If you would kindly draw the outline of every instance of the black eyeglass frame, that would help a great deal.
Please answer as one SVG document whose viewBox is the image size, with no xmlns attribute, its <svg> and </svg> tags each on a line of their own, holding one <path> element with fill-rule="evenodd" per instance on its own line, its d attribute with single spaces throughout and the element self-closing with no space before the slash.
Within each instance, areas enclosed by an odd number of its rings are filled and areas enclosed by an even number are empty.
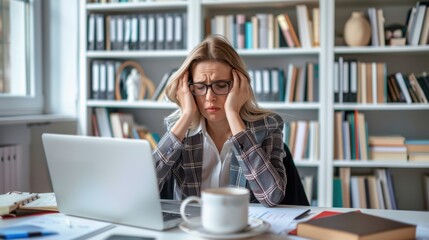
<svg viewBox="0 0 429 240">
<path fill-rule="evenodd" d="M 206 95 L 209 88 L 210 88 L 215 95 L 227 95 L 231 91 L 232 85 L 232 80 L 221 80 L 223 81 L 218 81 L 210 84 L 200 83 L 195 83 L 190 81 L 188 84 L 189 88 L 190 88 L 191 92 L 194 96 L 202 96 Z M 228 92 L 224 94 L 219 94 L 213 89 L 213 85 L 220 84 L 224 84 L 225 82 L 228 86 Z M 193 85 L 197 85 L 195 84 L 203 85 L 205 86 L 205 90 L 204 94 L 195 94 L 191 87 Z"/>
</svg>

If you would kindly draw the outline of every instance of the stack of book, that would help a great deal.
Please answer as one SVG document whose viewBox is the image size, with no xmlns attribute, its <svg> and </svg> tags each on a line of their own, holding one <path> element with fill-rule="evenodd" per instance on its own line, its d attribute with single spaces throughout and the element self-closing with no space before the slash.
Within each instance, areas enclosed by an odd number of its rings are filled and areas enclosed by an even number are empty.
<svg viewBox="0 0 429 240">
<path fill-rule="evenodd" d="M 409 161 L 429 161 L 429 140 L 407 140 L 405 142 L 408 154 L 408 157 Z"/>
<path fill-rule="evenodd" d="M 407 149 L 405 145 L 405 137 L 401 136 L 369 136 L 370 156 L 371 160 L 382 160 L 407 161 Z"/>
</svg>

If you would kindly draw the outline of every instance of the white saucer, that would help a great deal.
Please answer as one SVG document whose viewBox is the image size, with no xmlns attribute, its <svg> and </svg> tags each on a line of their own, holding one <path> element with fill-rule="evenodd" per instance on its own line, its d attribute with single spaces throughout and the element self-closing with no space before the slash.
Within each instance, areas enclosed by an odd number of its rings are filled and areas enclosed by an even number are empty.
<svg viewBox="0 0 429 240">
<path fill-rule="evenodd" d="M 185 232 L 195 236 L 214 239 L 236 239 L 250 237 L 258 235 L 263 233 L 270 228 L 270 224 L 260 219 L 253 218 L 249 218 L 249 224 L 243 231 L 235 233 L 225 234 L 218 234 L 210 232 L 206 230 L 200 225 L 193 225 L 183 222 L 178 227 Z"/>
</svg>

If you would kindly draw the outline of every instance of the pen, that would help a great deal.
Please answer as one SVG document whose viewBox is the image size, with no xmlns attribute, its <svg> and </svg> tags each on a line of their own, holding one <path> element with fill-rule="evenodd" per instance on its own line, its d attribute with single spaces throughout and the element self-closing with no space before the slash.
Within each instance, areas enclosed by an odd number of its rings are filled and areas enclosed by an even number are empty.
<svg viewBox="0 0 429 240">
<path fill-rule="evenodd" d="M 301 219 L 310 212 L 311 209 L 308 209 L 293 219 L 296 220 L 300 220 Z"/>
<path fill-rule="evenodd" d="M 0 239 L 7 239 L 26 238 L 42 236 L 45 236 L 57 234 L 57 232 L 37 226 L 33 225 L 22 225 L 18 226 L 15 226 L 3 228 L 0 228 Z"/>
</svg>

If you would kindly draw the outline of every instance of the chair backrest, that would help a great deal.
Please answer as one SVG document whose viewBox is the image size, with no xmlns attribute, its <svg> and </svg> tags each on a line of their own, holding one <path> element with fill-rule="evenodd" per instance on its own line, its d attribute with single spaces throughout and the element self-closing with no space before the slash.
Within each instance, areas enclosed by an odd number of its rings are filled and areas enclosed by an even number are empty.
<svg viewBox="0 0 429 240">
<path fill-rule="evenodd" d="M 299 173 L 296 167 L 291 153 L 287 145 L 284 143 L 284 149 L 286 153 L 286 157 L 282 160 L 285 167 L 287 178 L 287 183 L 285 196 L 281 203 L 281 204 L 292 205 L 299 205 L 308 206 L 310 205 L 300 178 Z"/>
<path fill-rule="evenodd" d="M 284 143 L 284 149 L 286 153 L 286 157 L 282 160 L 286 170 L 287 180 L 286 194 L 284 198 L 280 204 L 291 205 L 297 205 L 308 206 L 310 205 L 305 192 L 300 178 L 299 173 L 294 163 L 292 155 L 287 145 Z M 160 193 L 162 199 L 173 199 L 174 193 L 174 180 L 172 176 L 164 185 Z"/>
</svg>

